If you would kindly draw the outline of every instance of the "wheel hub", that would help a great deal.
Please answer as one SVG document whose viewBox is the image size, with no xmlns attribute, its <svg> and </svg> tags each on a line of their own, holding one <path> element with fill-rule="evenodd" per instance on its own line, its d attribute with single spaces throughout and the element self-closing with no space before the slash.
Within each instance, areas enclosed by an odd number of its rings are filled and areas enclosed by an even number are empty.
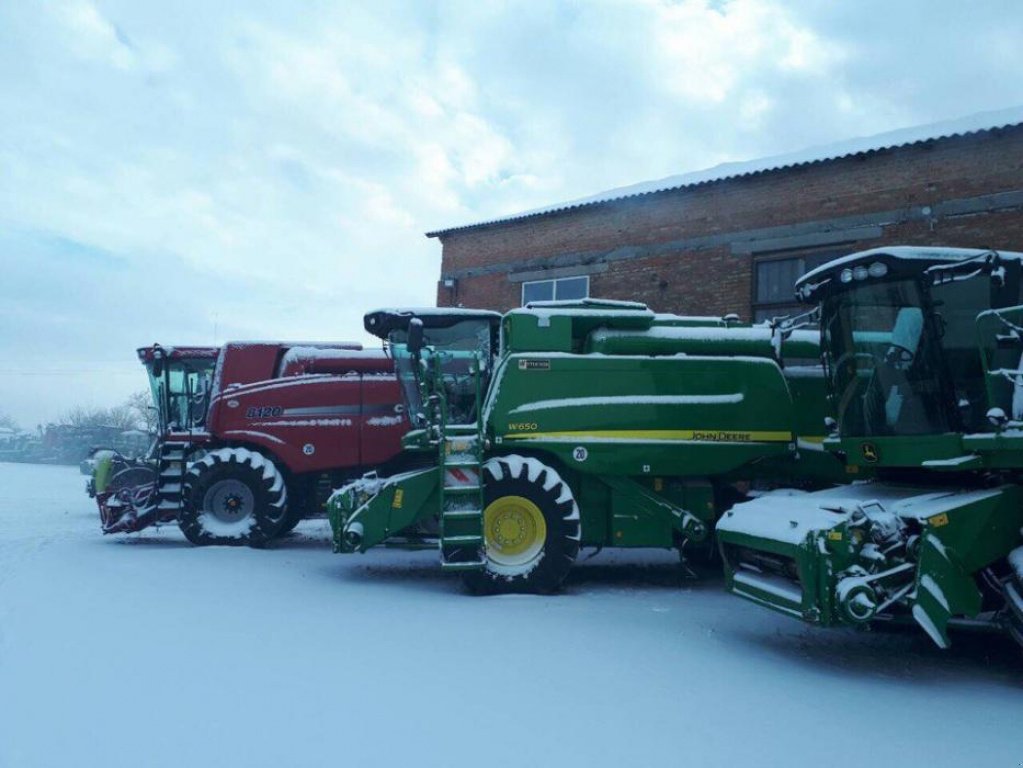
<svg viewBox="0 0 1023 768">
<path fill-rule="evenodd" d="M 530 564 L 542 551 L 547 535 L 545 518 L 537 505 L 529 499 L 519 496 L 507 496 L 494 500 L 484 511 L 484 526 L 487 557 L 493 563 L 503 566 L 520 566 Z"/>
<path fill-rule="evenodd" d="M 218 520 L 227 523 L 237 522 L 246 518 L 252 513 L 254 506 L 254 499 L 251 490 L 243 482 L 233 479 L 228 479 L 213 484 L 206 493 L 203 500 L 203 510 Z"/>
</svg>

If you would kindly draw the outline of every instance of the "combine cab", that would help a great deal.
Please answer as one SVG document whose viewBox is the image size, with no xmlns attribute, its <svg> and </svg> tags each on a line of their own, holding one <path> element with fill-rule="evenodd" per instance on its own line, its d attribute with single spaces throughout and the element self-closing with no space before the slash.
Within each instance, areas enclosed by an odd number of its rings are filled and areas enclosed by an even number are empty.
<svg viewBox="0 0 1023 768">
<path fill-rule="evenodd" d="M 883 619 L 918 624 L 941 648 L 949 645 L 948 629 L 958 624 L 1007 629 L 1023 643 L 1023 539 L 1023 486 L 1018 482 L 1023 465 L 1023 308 L 1020 304 L 1021 254 L 957 249 L 893 248 L 862 252 L 821 266 L 797 282 L 797 295 L 807 303 L 820 305 L 823 360 L 833 413 L 824 447 L 854 467 L 874 469 L 876 480 L 808 494 L 779 491 L 735 507 L 717 525 L 729 589 L 737 595 L 817 625 L 865 625 Z"/>
<path fill-rule="evenodd" d="M 587 300 L 582 302 L 533 304 L 503 316 L 500 350 L 489 337 L 459 349 L 434 347 L 422 335 L 431 319 L 392 311 L 367 315 L 367 328 L 390 342 L 413 429 L 403 441 L 413 469 L 390 477 L 366 477 L 339 490 L 328 506 L 337 552 L 360 551 L 433 524 L 444 569 L 461 572 L 473 592 L 557 590 L 582 547 L 675 547 L 680 553 L 713 556 L 713 523 L 751 482 L 821 487 L 844 479 L 844 465 L 820 449 L 825 402 L 816 333 L 746 326 L 720 319 L 657 315 L 639 303 Z"/>
<path fill-rule="evenodd" d="M 294 527 L 301 518 L 320 512 L 330 489 L 371 469 L 392 472 L 402 468 L 401 437 L 409 429 L 391 357 L 383 350 L 364 350 L 357 344 L 230 343 L 221 348 L 143 348 L 137 352 L 147 370 L 159 418 L 159 437 L 150 461 L 131 463 L 111 451 L 98 455 L 91 490 L 98 500 L 104 533 L 138 531 L 152 524 L 177 522 L 188 539 L 197 544 L 263 544 Z M 467 326 L 490 328 L 492 313 L 466 314 Z M 452 329 L 440 326 L 426 330 L 445 337 L 436 343 L 446 343 Z"/>
</svg>

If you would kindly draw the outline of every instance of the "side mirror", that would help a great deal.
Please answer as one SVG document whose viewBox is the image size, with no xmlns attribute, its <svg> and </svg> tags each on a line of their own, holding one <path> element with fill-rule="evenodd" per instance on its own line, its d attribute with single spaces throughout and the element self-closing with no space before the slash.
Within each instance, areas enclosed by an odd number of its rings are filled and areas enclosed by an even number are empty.
<svg viewBox="0 0 1023 768">
<path fill-rule="evenodd" d="M 424 330 L 422 320 L 418 318 L 412 318 L 409 323 L 407 334 L 407 347 L 411 355 L 415 357 L 419 357 L 423 347 L 424 335 Z"/>
<path fill-rule="evenodd" d="M 164 356 L 162 348 L 158 344 L 153 346 L 153 355 L 152 370 L 154 377 L 158 378 L 163 375 L 164 367 Z"/>
</svg>

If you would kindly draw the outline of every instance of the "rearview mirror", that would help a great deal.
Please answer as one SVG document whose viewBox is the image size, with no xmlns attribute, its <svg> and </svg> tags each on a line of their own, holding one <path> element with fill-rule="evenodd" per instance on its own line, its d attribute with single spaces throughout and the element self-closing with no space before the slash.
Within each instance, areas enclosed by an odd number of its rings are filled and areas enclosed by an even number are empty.
<svg viewBox="0 0 1023 768">
<path fill-rule="evenodd" d="M 407 334 L 407 347 L 411 355 L 418 357 L 422 351 L 423 345 L 423 332 L 424 330 L 422 321 L 418 318 L 412 318 L 409 323 Z"/>
<path fill-rule="evenodd" d="M 162 376 L 164 369 L 164 354 L 162 349 L 159 344 L 154 344 L 152 353 L 153 357 L 152 366 L 152 370 L 154 377 L 158 378 Z"/>
</svg>

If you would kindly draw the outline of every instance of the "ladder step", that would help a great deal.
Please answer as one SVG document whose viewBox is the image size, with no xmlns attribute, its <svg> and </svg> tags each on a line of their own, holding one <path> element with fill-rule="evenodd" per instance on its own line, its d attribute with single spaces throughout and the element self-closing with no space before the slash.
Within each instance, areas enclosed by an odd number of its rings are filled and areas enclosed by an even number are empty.
<svg viewBox="0 0 1023 768">
<path fill-rule="evenodd" d="M 442 517 L 446 519 L 461 519 L 478 518 L 482 516 L 482 510 L 478 509 L 455 509 L 451 510 L 444 510 L 442 513 Z"/>
<path fill-rule="evenodd" d="M 481 490 L 481 486 L 477 484 L 472 485 L 458 485 L 444 486 L 443 490 L 445 494 L 477 493 Z"/>
<path fill-rule="evenodd" d="M 481 468 L 481 463 L 477 460 L 470 459 L 463 461 L 445 461 L 444 464 L 445 469 L 452 468 L 460 468 L 464 469 L 469 468 L 479 471 Z"/>
<path fill-rule="evenodd" d="M 165 496 L 176 495 L 180 495 L 182 488 L 181 483 L 165 483 L 159 487 L 160 494 Z"/>
<path fill-rule="evenodd" d="M 447 536 L 442 538 L 442 546 L 446 547 L 451 546 L 462 546 L 474 544 L 480 544 L 483 540 L 481 535 L 461 535 L 459 536 Z"/>
<path fill-rule="evenodd" d="M 454 562 L 441 561 L 441 567 L 443 571 L 473 571 L 482 569 L 486 564 L 482 561 Z"/>
</svg>

